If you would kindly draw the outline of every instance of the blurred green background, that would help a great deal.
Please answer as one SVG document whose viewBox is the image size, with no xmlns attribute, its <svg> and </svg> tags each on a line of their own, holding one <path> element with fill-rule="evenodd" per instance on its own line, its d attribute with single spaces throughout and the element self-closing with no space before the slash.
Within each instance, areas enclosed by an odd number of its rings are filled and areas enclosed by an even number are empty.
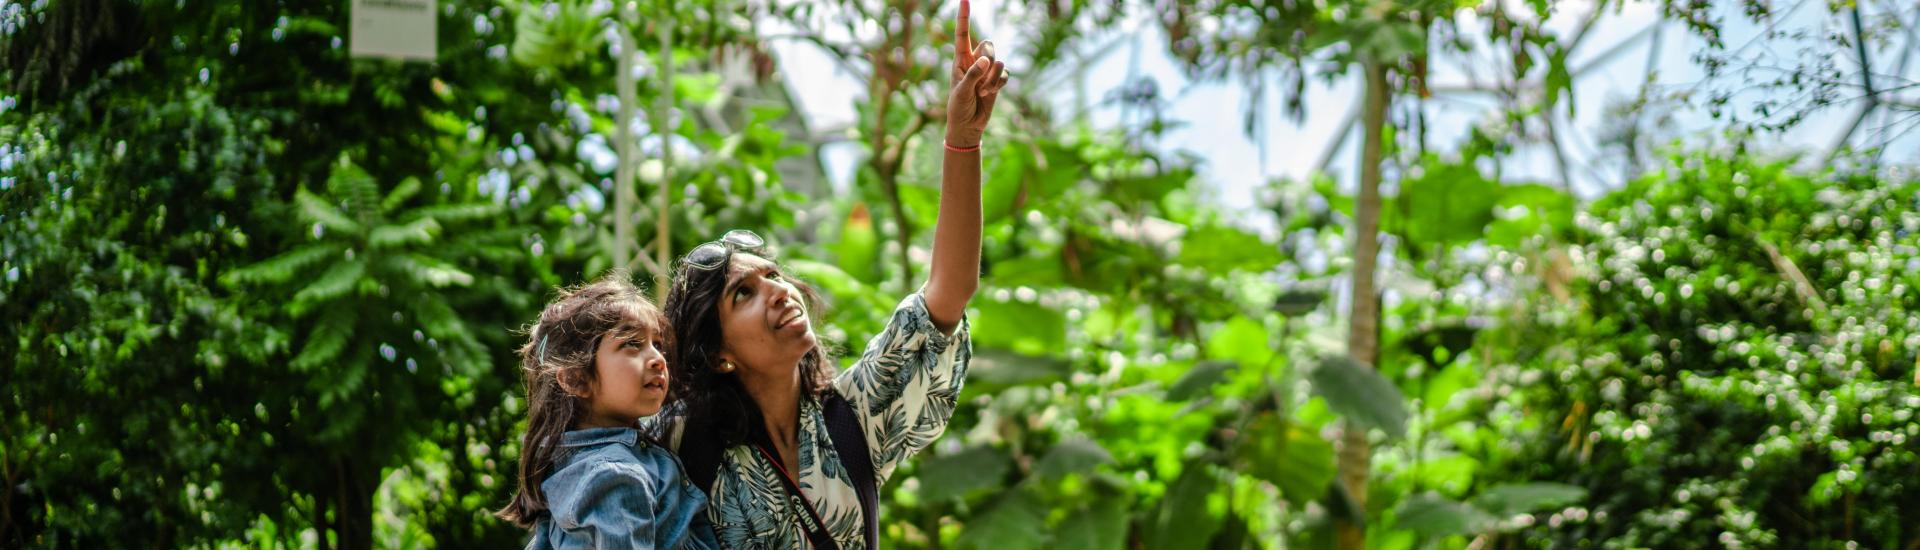
<svg viewBox="0 0 1920 550">
<path fill-rule="evenodd" d="M 1744 46 L 1721 41 L 1723 25 L 1772 26 L 1772 4 L 1659 3 L 1661 16 L 1707 46 L 1682 52 L 1717 78 L 1775 91 L 1747 104 L 1711 87 L 1673 100 L 1713 111 L 1711 132 L 1653 140 L 1663 105 L 1643 95 L 1620 106 L 1619 140 L 1635 169 L 1606 178 L 1604 193 L 1575 193 L 1570 177 L 1511 176 L 1515 148 L 1549 139 L 1576 90 L 1567 58 L 1594 18 L 1621 4 L 1527 3 L 1005 0 L 1020 16 L 995 30 L 1024 37 L 1018 78 L 1001 101 L 986 143 L 983 288 L 970 307 L 975 357 L 963 404 L 945 436 L 882 489 L 886 548 L 1370 548 L 1669 547 L 1920 548 L 1920 182 L 1899 142 L 1796 155 L 1763 146 L 1804 119 L 1864 107 L 1886 135 L 1915 127 L 1904 54 L 1877 73 L 1842 60 L 1912 44 L 1914 6 L 1830 4 L 1806 7 L 1833 32 L 1782 46 L 1785 70 L 1735 72 Z M 509 497 L 524 414 L 515 346 L 551 290 L 626 265 L 647 289 L 658 289 L 659 262 L 734 227 L 758 230 L 832 300 L 820 333 L 850 357 L 923 277 L 938 197 L 939 144 L 954 3 L 907 0 L 673 3 L 439 1 L 437 60 L 406 63 L 348 55 L 349 1 L 0 1 L 5 70 L 0 99 L 0 476 L 0 543 L 10 547 L 516 547 L 526 534 L 489 515 Z M 1151 81 L 1085 94 L 1133 110 L 1119 125 L 1098 125 L 1045 95 L 1087 70 L 1088 35 L 1145 12 L 1189 77 L 1280 93 L 1298 118 L 1307 81 L 1362 74 L 1366 96 L 1354 98 L 1355 173 L 1268 180 L 1254 205 L 1222 205 L 1190 143 L 1165 143 L 1175 127 Z M 771 50 L 798 41 L 824 50 L 863 85 L 853 123 L 822 135 L 795 112 L 796 100 Z M 1503 60 L 1480 126 L 1427 132 L 1429 56 L 1467 52 Z M 832 144 L 857 150 L 848 183 L 832 182 L 820 151 Z M 1247 129 L 1287 122 L 1289 114 L 1247 109 Z"/>
</svg>

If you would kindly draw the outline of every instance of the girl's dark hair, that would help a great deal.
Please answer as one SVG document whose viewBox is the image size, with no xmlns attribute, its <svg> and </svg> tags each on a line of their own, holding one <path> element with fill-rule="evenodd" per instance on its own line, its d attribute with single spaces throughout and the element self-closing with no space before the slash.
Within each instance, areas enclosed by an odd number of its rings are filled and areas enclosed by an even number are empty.
<svg viewBox="0 0 1920 550">
<path fill-rule="evenodd" d="M 750 434 L 763 425 L 761 410 L 741 382 L 737 373 L 723 373 L 714 368 L 720 365 L 724 339 L 719 314 L 719 305 L 733 258 L 737 253 L 729 249 L 724 261 L 714 268 L 702 268 L 681 262 L 665 302 L 666 315 L 673 334 L 668 360 L 671 379 L 675 381 L 669 391 L 674 405 L 663 409 L 665 418 L 679 417 L 683 422 L 683 432 L 711 438 L 722 449 L 748 443 Z M 802 397 L 815 397 L 829 389 L 835 369 L 833 359 L 824 344 L 817 344 L 799 362 Z M 815 315 L 825 309 L 823 300 L 813 287 L 795 278 L 786 278 L 800 293 L 808 312 Z M 655 422 L 651 436 L 662 441 L 670 439 L 665 432 L 673 422 Z M 777 262 L 770 254 L 756 253 L 761 257 Z"/>
<path fill-rule="evenodd" d="M 546 499 L 540 487 L 561 457 L 557 456 L 561 435 L 586 416 L 587 399 L 576 396 L 596 377 L 595 354 L 604 337 L 629 338 L 644 334 L 667 340 L 664 314 L 631 283 L 626 272 L 617 270 L 596 281 L 577 287 L 559 289 L 558 296 L 545 307 L 534 324 L 527 329 L 529 341 L 519 349 L 527 389 L 528 425 L 522 440 L 517 476 L 518 490 L 510 503 L 495 514 L 525 529 L 549 514 Z"/>
</svg>

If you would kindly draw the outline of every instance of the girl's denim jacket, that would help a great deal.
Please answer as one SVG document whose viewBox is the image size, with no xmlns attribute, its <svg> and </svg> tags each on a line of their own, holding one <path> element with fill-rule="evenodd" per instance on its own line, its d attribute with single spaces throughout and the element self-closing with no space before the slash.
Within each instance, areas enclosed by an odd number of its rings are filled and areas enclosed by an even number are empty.
<svg viewBox="0 0 1920 550">
<path fill-rule="evenodd" d="M 562 433 L 554 471 L 541 485 L 551 515 L 537 522 L 528 549 L 718 549 L 718 544 L 705 511 L 707 496 L 689 482 L 679 461 L 671 452 L 641 437 L 634 428 L 593 428 Z"/>
</svg>

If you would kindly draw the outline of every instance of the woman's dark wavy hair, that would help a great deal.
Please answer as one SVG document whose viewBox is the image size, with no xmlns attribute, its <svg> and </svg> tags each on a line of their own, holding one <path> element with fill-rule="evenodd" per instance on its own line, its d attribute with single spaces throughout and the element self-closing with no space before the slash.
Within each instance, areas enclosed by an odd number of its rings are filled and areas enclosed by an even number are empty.
<svg viewBox="0 0 1920 550">
<path fill-rule="evenodd" d="M 681 262 L 665 302 L 665 311 L 673 335 L 668 360 L 671 379 L 675 381 L 670 391 L 672 405 L 663 412 L 664 419 L 676 416 L 684 418 L 683 433 L 715 438 L 722 449 L 749 443 L 751 434 L 763 425 L 762 412 L 740 380 L 737 372 L 725 373 L 718 371 L 724 336 L 719 316 L 719 306 L 733 257 L 740 253 L 751 253 L 778 263 L 769 253 L 737 252 L 729 249 L 723 263 L 713 269 L 704 269 Z M 835 369 L 833 359 L 824 344 L 817 344 L 799 362 L 802 397 L 816 397 L 829 390 Z M 813 321 L 826 306 L 815 288 L 798 279 L 787 277 L 798 290 Z M 656 422 L 652 436 L 663 441 L 670 439 L 665 432 L 672 422 Z"/>
<path fill-rule="evenodd" d="M 596 378 L 595 357 L 598 346 L 604 337 L 630 338 L 639 334 L 662 335 L 665 330 L 665 315 L 633 284 L 625 271 L 615 271 L 589 284 L 559 290 L 558 296 L 543 309 L 535 323 L 527 329 L 528 341 L 517 350 L 522 363 L 527 391 L 528 425 L 522 439 L 516 481 L 519 487 L 512 501 L 495 515 L 526 529 L 550 514 L 541 486 L 558 462 L 561 436 L 587 415 L 587 399 L 573 395 L 567 388 L 583 389 Z"/>
</svg>

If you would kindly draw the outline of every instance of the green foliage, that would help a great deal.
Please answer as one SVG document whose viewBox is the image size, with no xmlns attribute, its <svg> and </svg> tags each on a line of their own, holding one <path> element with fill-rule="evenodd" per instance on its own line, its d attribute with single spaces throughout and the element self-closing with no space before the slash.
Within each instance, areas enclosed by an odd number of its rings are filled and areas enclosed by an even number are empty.
<svg viewBox="0 0 1920 550">
<path fill-rule="evenodd" d="M 1375 369 L 1346 357 L 1335 357 L 1322 362 L 1310 373 L 1314 389 L 1324 397 L 1332 410 L 1365 426 L 1382 430 L 1390 437 L 1400 437 L 1405 433 L 1408 414 L 1397 389 Z"/>
<path fill-rule="evenodd" d="M 945 436 L 883 487 L 883 547 L 1255 548 L 1322 543 L 1333 518 L 1364 520 L 1377 547 L 1466 547 L 1471 536 L 1526 546 L 1833 546 L 1903 547 L 1915 539 L 1915 391 L 1920 185 L 1875 173 L 1805 174 L 1729 152 L 1697 152 L 1586 207 L 1557 188 L 1490 177 L 1500 147 L 1476 142 L 1456 158 L 1408 154 L 1381 224 L 1393 250 L 1378 365 L 1360 365 L 1342 355 L 1346 230 L 1355 202 L 1330 178 L 1274 183 L 1279 233 L 1263 233 L 1210 204 L 1192 158 L 1147 147 L 1168 124 L 1100 132 L 1026 106 L 998 123 L 985 167 L 982 287 L 968 311 L 975 353 L 965 395 Z M 927 249 L 938 198 L 938 125 L 897 139 L 900 173 L 889 181 L 865 166 L 845 194 L 783 178 L 809 150 L 783 105 L 727 99 L 761 83 L 707 65 L 723 51 L 764 56 L 750 26 L 720 2 L 614 23 L 592 3 L 443 2 L 441 58 L 432 66 L 349 59 L 339 46 L 347 16 L 340 2 L 296 2 L 271 10 L 218 3 L 72 1 L 41 8 L 4 46 L 25 56 L 76 40 L 102 55 L 8 67 L 6 87 L 21 107 L 0 110 L 0 357 L 6 358 L 0 420 L 7 506 L 0 539 L 10 546 L 514 546 L 525 534 L 487 514 L 507 501 L 523 413 L 515 351 L 521 328 L 553 287 L 611 269 L 613 170 L 599 162 L 618 122 L 605 24 L 624 25 L 651 49 L 665 27 L 679 35 L 674 79 L 640 79 L 637 99 L 650 108 L 673 89 L 676 126 L 646 127 L 641 149 L 673 139 L 677 170 L 643 162 L 637 195 L 668 190 L 666 213 L 643 203 L 638 238 L 650 244 L 663 214 L 675 253 L 739 226 L 771 237 L 792 272 L 822 289 L 833 305 L 819 331 L 843 352 L 858 350 L 916 281 L 901 281 L 898 221 L 915 226 L 908 253 Z M 1203 75 L 1322 60 L 1329 74 L 1365 55 L 1399 60 L 1410 75 L 1452 4 L 1351 4 L 1343 10 L 1223 3 L 1173 6 L 1170 33 L 1224 21 L 1219 34 L 1175 36 L 1175 53 Z M 1033 75 L 1065 67 L 1086 24 L 1112 20 L 1124 5 L 1035 3 Z M 1525 66 L 1544 58 L 1546 104 L 1571 103 L 1562 50 L 1539 28 L 1520 26 L 1495 40 Z M 1364 507 L 1334 483 L 1336 421 L 1369 427 L 1375 453 Z M 859 127 L 905 128 L 921 113 L 865 98 Z M 810 4 L 767 8 L 789 20 L 813 16 Z M 906 47 L 911 60 L 946 46 L 935 38 Z M 930 2 L 906 17 L 918 26 L 942 8 Z M 168 52 L 135 56 L 123 38 Z M 906 82 L 939 82 L 919 66 Z"/>
<path fill-rule="evenodd" d="M 1582 275 L 1569 302 L 1545 299 L 1516 311 L 1524 320 L 1504 329 L 1496 342 L 1540 338 L 1539 344 L 1504 348 L 1494 378 L 1528 413 L 1506 423 L 1515 452 L 1495 462 L 1497 476 L 1518 471 L 1583 487 L 1591 496 L 1560 524 L 1534 526 L 1528 536 L 1564 544 L 1604 540 L 1608 546 L 1658 546 L 1714 540 L 1729 544 L 1812 548 L 1850 540 L 1867 547 L 1901 546 L 1913 541 L 1919 506 L 1907 486 L 1920 470 L 1911 439 L 1920 435 L 1914 373 L 1920 318 L 1913 317 L 1920 184 L 1861 173 L 1796 174 L 1784 162 L 1695 154 L 1674 157 L 1670 166 L 1602 199 L 1580 219 L 1575 269 Z"/>
</svg>

